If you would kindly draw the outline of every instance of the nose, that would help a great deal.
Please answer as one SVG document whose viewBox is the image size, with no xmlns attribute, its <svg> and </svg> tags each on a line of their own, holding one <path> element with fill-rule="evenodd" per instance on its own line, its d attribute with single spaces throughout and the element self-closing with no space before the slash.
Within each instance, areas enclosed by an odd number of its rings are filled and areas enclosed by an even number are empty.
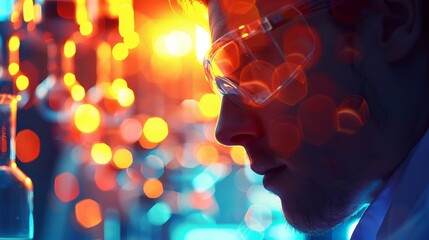
<svg viewBox="0 0 429 240">
<path fill-rule="evenodd" d="M 216 129 L 216 139 L 222 144 L 230 146 L 235 145 L 243 145 L 247 142 L 257 139 L 261 133 L 261 127 L 260 120 L 257 115 L 256 110 L 245 106 L 241 106 L 237 104 L 227 97 L 223 97 L 219 116 Z"/>
</svg>

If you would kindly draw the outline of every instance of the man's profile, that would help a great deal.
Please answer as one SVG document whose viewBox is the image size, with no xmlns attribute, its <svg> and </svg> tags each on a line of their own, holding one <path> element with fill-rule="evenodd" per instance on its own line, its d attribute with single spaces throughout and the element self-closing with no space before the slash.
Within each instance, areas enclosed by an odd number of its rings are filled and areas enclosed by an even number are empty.
<svg viewBox="0 0 429 240">
<path fill-rule="evenodd" d="M 222 95 L 222 106 L 216 130 L 216 139 L 223 145 L 241 145 L 246 149 L 253 171 L 264 176 L 264 187 L 280 197 L 285 218 L 294 228 L 305 233 L 320 233 L 336 227 L 366 205 L 370 204 L 354 233 L 352 239 L 427 239 L 429 232 L 429 134 L 429 78 L 428 0 L 255 0 L 201 0 L 209 9 L 209 22 L 213 43 L 204 61 L 206 75 L 213 89 Z M 192 0 L 180 0 L 182 6 L 194 4 Z"/>
</svg>

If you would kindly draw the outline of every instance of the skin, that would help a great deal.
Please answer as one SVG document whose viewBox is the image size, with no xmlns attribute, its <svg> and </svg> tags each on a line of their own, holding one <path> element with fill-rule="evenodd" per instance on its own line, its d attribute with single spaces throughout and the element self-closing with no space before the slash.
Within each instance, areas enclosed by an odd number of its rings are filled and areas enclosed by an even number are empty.
<svg viewBox="0 0 429 240">
<path fill-rule="evenodd" d="M 373 0 L 372 6 L 356 24 L 348 25 L 334 17 L 329 9 L 306 16 L 306 20 L 321 40 L 316 50 L 320 53 L 311 66 L 305 69 L 308 86 L 307 94 L 295 104 L 286 104 L 276 98 L 261 109 L 234 102 L 230 97 L 224 95 L 216 131 L 216 138 L 222 145 L 242 145 L 249 155 L 252 170 L 264 176 L 263 186 L 280 197 L 286 221 L 298 230 L 307 233 L 319 233 L 333 228 L 355 213 L 364 204 L 372 201 L 388 178 L 403 161 L 410 150 L 428 129 L 429 117 L 429 96 L 427 47 L 419 37 L 420 20 L 417 6 L 421 1 L 396 0 L 399 7 L 408 11 L 396 13 L 397 19 L 393 19 L 387 1 Z M 312 128 L 329 120 L 330 114 L 312 115 L 304 121 L 302 112 L 308 106 L 318 106 L 335 115 L 348 97 L 360 99 L 363 105 L 367 104 L 369 117 L 355 132 L 343 132 L 334 127 L 329 134 L 321 133 L 314 136 L 307 134 Z M 231 13 L 222 5 L 222 0 L 210 0 L 208 4 L 210 25 L 213 42 L 233 28 L 249 22 L 253 18 Z M 288 0 L 265 1 L 256 0 L 256 8 L 262 17 L 292 1 Z M 343 49 L 358 46 L 359 57 L 351 61 L 344 61 L 338 54 L 338 44 Z M 338 43 L 347 33 L 351 40 Z M 335 127 L 339 120 L 333 117 Z"/>
</svg>

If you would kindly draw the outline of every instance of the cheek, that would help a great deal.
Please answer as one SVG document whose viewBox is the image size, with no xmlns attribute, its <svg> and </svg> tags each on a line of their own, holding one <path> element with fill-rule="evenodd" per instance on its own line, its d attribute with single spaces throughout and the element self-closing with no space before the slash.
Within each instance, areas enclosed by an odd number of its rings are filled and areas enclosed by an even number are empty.
<svg viewBox="0 0 429 240">
<path fill-rule="evenodd" d="M 298 122 L 296 118 L 290 115 L 284 115 L 272 121 L 269 127 L 268 132 L 268 137 L 270 148 L 277 152 L 289 157 L 296 153 L 301 148 L 302 138 L 302 131 Z"/>
</svg>

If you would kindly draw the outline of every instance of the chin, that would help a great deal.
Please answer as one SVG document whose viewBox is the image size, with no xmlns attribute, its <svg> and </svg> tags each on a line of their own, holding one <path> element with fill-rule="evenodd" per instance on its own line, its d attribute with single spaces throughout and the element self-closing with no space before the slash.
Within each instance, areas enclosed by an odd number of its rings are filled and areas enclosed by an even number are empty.
<svg viewBox="0 0 429 240">
<path fill-rule="evenodd" d="M 360 208 L 357 204 L 352 204 L 354 198 L 347 198 L 343 197 L 351 194 L 341 195 L 338 190 L 335 195 L 329 195 L 325 192 L 319 191 L 312 191 L 303 198 L 297 196 L 281 197 L 283 211 L 286 221 L 297 230 L 306 234 L 314 235 L 326 233 L 339 225 L 355 214 Z"/>
</svg>

